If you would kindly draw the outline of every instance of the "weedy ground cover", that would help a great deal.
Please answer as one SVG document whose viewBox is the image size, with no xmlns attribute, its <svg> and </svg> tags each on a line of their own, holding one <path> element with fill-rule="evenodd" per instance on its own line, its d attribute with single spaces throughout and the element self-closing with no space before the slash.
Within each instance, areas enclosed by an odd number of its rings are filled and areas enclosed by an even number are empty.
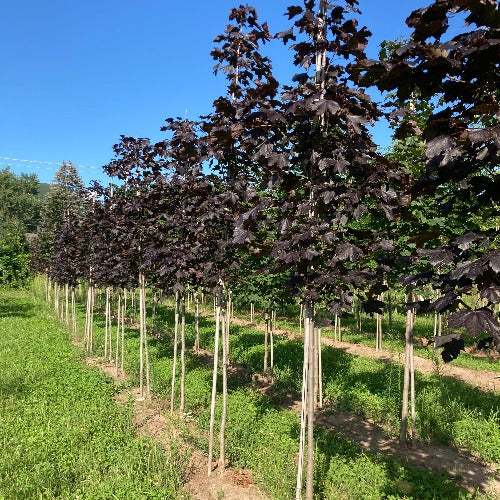
<svg viewBox="0 0 500 500">
<path fill-rule="evenodd" d="M 130 416 L 131 408 L 118 406 L 112 398 L 117 389 L 109 378 L 84 365 L 78 349 L 70 344 L 67 331 L 56 324 L 47 306 L 32 299 L 24 291 L 0 291 L 0 498 L 182 498 L 182 474 L 187 458 L 173 447 L 168 455 L 151 440 L 134 435 Z"/>
<path fill-rule="evenodd" d="M 416 372 L 416 394 L 417 432 L 419 439 L 429 442 L 436 442 L 464 448 L 490 463 L 500 462 L 500 395 L 482 391 L 459 380 Z M 395 435 L 399 434 L 403 370 L 402 365 L 352 355 L 328 345 L 322 345 L 322 352 L 324 393 L 327 405 L 338 410 L 353 411 L 384 426 Z M 275 402 L 279 403 L 291 392 L 299 393 L 301 388 L 303 342 L 276 337 L 274 345 L 275 368 L 273 393 Z M 261 373 L 263 368 L 264 346 L 264 334 L 261 330 L 231 325 L 231 359 L 242 365 L 251 373 Z M 200 320 L 201 330 L 201 345 L 212 351 L 214 322 L 211 317 L 204 317 Z M 172 311 L 161 308 L 159 317 L 164 319 L 164 327 L 173 324 Z M 188 314 L 188 344 L 192 345 L 192 316 Z M 167 359 L 171 352 L 164 352 Z M 395 351 L 395 362 L 398 355 Z"/>
<path fill-rule="evenodd" d="M 342 341 L 364 345 L 375 348 L 376 320 L 364 314 L 362 322 L 362 332 L 357 331 L 353 317 L 342 317 Z M 395 311 L 392 320 L 392 325 L 390 329 L 387 317 L 383 321 L 383 348 L 396 353 L 404 353 L 405 315 Z M 475 370 L 482 370 L 500 372 L 500 364 L 496 358 L 478 357 L 462 351 L 458 358 L 452 361 L 453 366 L 459 366 Z M 298 322 L 299 308 L 290 306 L 285 310 L 286 316 L 277 317 L 277 328 L 296 333 L 300 331 Z M 434 335 L 434 318 L 429 315 L 418 315 L 414 329 L 414 337 L 427 339 Z M 415 355 L 428 359 L 432 359 L 441 364 L 440 350 L 434 350 L 433 345 L 425 346 L 417 342 L 414 346 Z M 248 308 L 241 308 L 237 313 L 238 317 L 249 320 Z M 333 328 L 322 328 L 322 335 L 333 338 Z M 467 346 L 473 346 L 478 341 L 465 335 L 464 339 Z M 256 313 L 253 318 L 255 323 L 265 323 L 260 314 Z"/>
<path fill-rule="evenodd" d="M 233 374 L 229 381 L 228 413 L 226 453 L 232 465 L 250 468 L 257 479 L 274 498 L 285 499 L 293 497 L 299 434 L 299 420 L 295 412 L 281 406 L 280 395 L 299 388 L 301 343 L 281 340 L 276 343 L 276 389 L 270 397 L 251 388 L 251 373 L 261 371 L 263 332 L 234 326 L 231 335 L 231 358 L 246 367 L 247 371 Z M 419 469 L 391 456 L 365 451 L 358 445 L 344 438 L 341 434 L 318 429 L 316 444 L 316 488 L 320 498 L 461 498 L 466 496 L 446 473 Z M 327 379 L 328 394 L 340 394 L 349 384 L 349 377 L 355 377 L 354 389 L 341 398 L 346 408 L 354 395 L 357 402 L 348 407 L 367 414 L 380 406 L 397 403 L 400 393 L 396 379 L 399 375 L 399 368 L 395 367 L 393 388 L 388 398 L 386 389 L 377 388 L 386 380 L 386 374 L 379 375 L 382 364 L 374 370 L 362 364 L 356 365 L 356 357 L 347 355 L 335 358 L 337 351 L 330 348 L 325 351 L 326 369 L 345 381 L 334 384 L 335 377 Z M 209 407 L 212 373 L 210 360 L 188 353 L 186 357 L 186 411 L 191 414 L 202 434 L 184 436 L 205 450 L 207 443 L 204 435 L 209 425 Z M 149 340 L 152 388 L 155 394 L 168 399 L 170 395 L 172 363 L 173 316 L 171 308 L 157 307 L 158 326 L 161 333 Z M 129 328 L 126 337 L 126 371 L 137 381 L 139 340 L 137 331 Z M 202 347 L 210 350 L 213 346 L 213 320 L 203 317 L 200 321 Z M 187 343 L 193 345 L 192 315 L 187 316 Z M 99 336 L 103 325 L 100 319 L 95 326 Z"/>
</svg>

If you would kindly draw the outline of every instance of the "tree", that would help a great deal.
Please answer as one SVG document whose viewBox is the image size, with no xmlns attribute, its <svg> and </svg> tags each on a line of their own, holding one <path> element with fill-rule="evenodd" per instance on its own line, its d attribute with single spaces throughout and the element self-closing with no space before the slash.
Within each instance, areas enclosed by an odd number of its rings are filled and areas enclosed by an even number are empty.
<svg viewBox="0 0 500 500">
<path fill-rule="evenodd" d="M 17 176 L 11 172 L 8 167 L 0 171 L 0 286 L 20 286 L 25 284 L 30 275 L 29 245 L 26 237 L 27 233 L 35 230 L 39 220 L 40 210 L 40 203 L 37 197 L 39 182 L 35 175 L 22 174 Z"/>
<path fill-rule="evenodd" d="M 435 214 L 446 220 L 451 213 L 461 218 L 460 233 L 450 234 L 446 222 L 431 235 L 425 228 L 417 235 L 415 255 L 427 269 L 425 273 L 408 276 L 407 283 L 431 283 L 441 291 L 441 298 L 420 306 L 438 312 L 451 311 L 447 324 L 452 328 L 463 328 L 474 337 L 486 332 L 500 341 L 500 325 L 492 313 L 500 298 L 497 275 L 500 271 L 500 257 L 498 233 L 489 221 L 498 216 L 499 171 L 498 160 L 500 141 L 498 89 L 491 83 L 498 80 L 498 37 L 500 21 L 497 3 L 493 0 L 437 0 L 427 7 L 412 12 L 406 22 L 413 31 L 410 42 L 402 45 L 385 61 L 366 60 L 360 67 L 358 82 L 364 85 L 376 85 L 380 90 L 395 92 L 394 114 L 398 137 L 420 136 L 425 142 L 425 166 L 412 184 L 411 197 L 418 202 L 430 195 L 435 196 Z M 437 105 L 421 127 L 412 119 L 412 102 L 416 96 Z M 458 13 L 465 13 L 468 30 L 448 39 L 444 39 Z M 476 298 L 470 307 L 462 299 L 466 294 Z"/>
<path fill-rule="evenodd" d="M 54 241 L 66 217 L 67 218 L 74 218 L 80 221 L 83 217 L 88 203 L 86 198 L 85 189 L 80 176 L 75 166 L 71 163 L 63 162 L 57 172 L 46 197 L 41 210 L 41 221 L 39 230 L 37 236 L 37 255 L 38 265 L 48 270 L 51 266 Z"/>
<path fill-rule="evenodd" d="M 39 184 L 38 177 L 34 174 L 23 174 L 16 176 L 8 167 L 0 171 L 0 217 L 4 219 L 14 219 L 18 220 L 24 225 L 26 232 L 34 232 L 39 221 L 40 213 L 40 202 L 38 198 Z"/>
</svg>

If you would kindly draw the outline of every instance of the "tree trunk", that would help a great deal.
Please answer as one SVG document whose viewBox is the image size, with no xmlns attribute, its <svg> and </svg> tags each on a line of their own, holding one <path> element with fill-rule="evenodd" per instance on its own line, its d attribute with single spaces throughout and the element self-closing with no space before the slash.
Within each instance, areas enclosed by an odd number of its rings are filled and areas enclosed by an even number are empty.
<svg viewBox="0 0 500 500">
<path fill-rule="evenodd" d="M 408 309 L 406 316 L 405 345 L 404 377 L 403 383 L 402 404 L 400 439 L 400 445 L 407 445 L 408 415 L 408 401 L 410 381 L 410 363 L 413 325 L 412 316 L 413 314 L 411 309 Z M 411 302 L 411 294 L 409 291 L 407 302 Z"/>
<path fill-rule="evenodd" d="M 124 319 L 127 313 L 127 290 L 125 287 L 124 292 L 124 299 L 122 316 L 121 321 L 121 354 L 120 369 L 123 376 L 124 374 L 124 335 Z"/>
<path fill-rule="evenodd" d="M 228 330 L 230 311 L 230 300 L 225 303 L 222 309 L 222 405 L 221 418 L 219 442 L 220 446 L 219 461 L 219 466 L 222 472 L 224 472 L 226 460 L 225 459 L 225 432 L 227 416 L 227 377 L 228 355 Z"/>
<path fill-rule="evenodd" d="M 319 395 L 319 401 L 318 399 L 319 408 L 323 408 L 323 390 L 322 367 L 322 356 L 321 345 L 322 347 L 321 340 L 321 328 L 317 328 L 317 346 L 318 358 L 317 357 L 318 364 L 318 375 L 319 385 L 318 389 Z"/>
<path fill-rule="evenodd" d="M 389 331 L 392 336 L 393 326 L 393 310 L 392 297 L 391 290 L 388 290 L 388 313 Z"/>
<path fill-rule="evenodd" d="M 199 327 L 199 307 L 200 303 L 199 296 L 198 292 L 196 292 L 195 297 L 195 318 L 194 325 L 195 335 L 194 352 L 197 354 L 200 348 Z"/>
<path fill-rule="evenodd" d="M 303 368 L 302 393 L 301 404 L 300 440 L 299 446 L 296 491 L 296 500 L 301 500 L 302 496 L 303 472 L 305 445 L 305 435 L 307 419 L 307 391 L 308 369 L 309 365 L 307 361 L 308 357 L 309 344 L 308 327 L 308 319 L 304 317 L 304 337 Z M 302 316 L 302 303 L 301 305 L 301 318 Z"/>
<path fill-rule="evenodd" d="M 77 330 L 76 309 L 76 302 L 75 291 L 74 287 L 72 287 L 71 292 L 71 300 L 72 320 L 72 327 L 73 335 L 76 339 L 77 334 Z"/>
<path fill-rule="evenodd" d="M 152 335 L 154 335 L 156 331 L 156 314 L 157 296 L 157 292 L 154 288 L 153 290 L 152 303 L 152 324 L 151 329 Z"/>
<path fill-rule="evenodd" d="M 319 376 L 318 365 L 317 360 L 319 359 L 318 348 L 317 338 L 318 334 L 317 328 L 314 328 L 313 334 L 315 338 L 314 347 L 314 359 L 316 360 L 315 364 L 314 377 L 314 397 L 313 395 L 314 402 L 314 406 L 317 407 L 319 398 Z"/>
<path fill-rule="evenodd" d="M 274 373 L 273 375 L 274 369 L 274 339 L 273 326 L 273 322 L 271 321 L 270 329 L 269 333 L 270 337 L 270 369 L 271 379 L 273 382 L 274 378 Z"/>
<path fill-rule="evenodd" d="M 180 300 L 179 293 L 177 290 L 175 293 L 175 304 L 174 327 L 174 343 L 172 375 L 171 390 L 170 407 L 170 411 L 173 412 L 174 410 L 175 385 L 177 357 L 178 339 L 179 312 Z"/>
<path fill-rule="evenodd" d="M 109 296 L 110 292 L 109 287 L 106 287 L 106 292 L 105 313 L 105 329 L 104 350 L 104 357 L 106 358 L 108 355 L 108 341 L 109 319 L 110 312 L 109 303 Z"/>
<path fill-rule="evenodd" d="M 146 298 L 145 277 L 143 273 L 141 276 L 141 303 L 143 323 L 143 340 L 144 344 L 145 364 L 146 391 L 146 397 L 149 398 L 150 396 L 150 371 L 149 356 L 147 334 L 147 325 L 146 320 L 147 316 L 146 311 Z"/>
<path fill-rule="evenodd" d="M 308 426 L 307 431 L 307 448 L 308 452 L 307 467 L 306 494 L 306 500 L 313 500 L 314 476 L 314 411 L 315 407 L 314 394 L 314 378 L 316 371 L 314 328 L 314 306 L 310 303 L 306 308 L 306 314 L 309 318 L 308 334 L 309 338 L 308 353 L 308 360 L 309 366 L 308 370 L 307 393 L 307 422 Z"/>
<path fill-rule="evenodd" d="M 181 376 L 180 399 L 180 409 L 181 416 L 184 412 L 185 400 L 185 345 L 185 328 L 186 306 L 185 297 L 183 293 L 182 297 L 181 324 Z"/>
<path fill-rule="evenodd" d="M 208 454 L 208 476 L 210 476 L 212 471 L 213 445 L 214 443 L 214 434 L 215 412 L 216 401 L 217 379 L 218 366 L 219 344 L 220 328 L 221 298 L 221 293 L 219 290 L 214 298 L 215 314 L 216 323 L 214 345 L 213 368 L 212 388 L 211 399 L 210 424 Z"/>
<path fill-rule="evenodd" d="M 302 335 L 303 314 L 303 305 L 301 301 L 300 305 L 299 314 L 299 335 Z"/>
<path fill-rule="evenodd" d="M 57 319 L 59 319 L 59 284 L 57 283 L 55 283 L 54 288 L 54 308 L 55 314 Z"/>
<path fill-rule="evenodd" d="M 267 373 L 268 369 L 268 346 L 269 324 L 269 320 L 267 316 L 267 312 L 266 311 L 265 321 L 265 325 L 264 348 L 263 372 L 265 374 Z"/>
<path fill-rule="evenodd" d="M 140 371 L 139 375 L 140 381 L 140 386 L 139 384 L 140 392 L 140 398 L 144 400 L 144 344 L 143 313 L 141 295 L 141 284 L 142 280 L 141 278 L 141 274 L 139 274 L 139 288 L 140 292 L 139 301 L 139 314 L 140 334 L 139 357 Z M 135 307 L 135 291 L 134 289 L 133 296 L 133 302 Z M 134 309 L 134 315 L 135 313 L 135 308 Z"/>
<path fill-rule="evenodd" d="M 118 377 L 119 352 L 120 327 L 121 321 L 121 313 L 122 315 L 121 306 L 121 295 L 119 290 L 118 294 L 117 313 L 117 322 L 115 352 L 115 376 Z"/>
<path fill-rule="evenodd" d="M 69 330 L 69 286 L 66 282 L 65 287 L 65 320 L 66 326 Z"/>
<path fill-rule="evenodd" d="M 410 396 L 411 418 L 411 444 L 414 445 L 416 437 L 416 419 L 415 396 L 415 378 L 414 355 L 413 330 L 416 318 L 416 311 L 413 312 L 412 319 L 412 335 L 410 341 Z"/>
</svg>

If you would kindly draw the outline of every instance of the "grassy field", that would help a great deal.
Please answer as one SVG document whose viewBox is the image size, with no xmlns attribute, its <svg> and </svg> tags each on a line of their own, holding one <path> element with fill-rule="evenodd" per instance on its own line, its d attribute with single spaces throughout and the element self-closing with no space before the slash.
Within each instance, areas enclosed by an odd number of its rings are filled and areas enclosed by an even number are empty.
<svg viewBox="0 0 500 500">
<path fill-rule="evenodd" d="M 358 332 L 355 327 L 354 317 L 346 317 L 341 319 L 342 329 L 342 341 L 365 345 L 375 348 L 375 338 L 376 324 L 375 319 L 363 314 L 362 327 L 363 332 Z M 387 318 L 383 319 L 383 348 L 396 353 L 403 353 L 405 349 L 404 343 L 405 325 L 405 317 L 401 314 L 393 314 L 392 328 L 390 331 Z M 500 372 L 500 364 L 497 358 L 492 358 L 475 356 L 462 351 L 456 360 L 451 361 L 452 365 L 459 366 L 475 370 L 483 370 Z M 429 315 L 418 315 L 416 321 L 414 329 L 414 337 L 429 338 L 433 335 L 434 327 L 434 318 Z M 299 313 L 298 308 L 289 307 L 287 311 L 287 317 L 282 316 L 277 319 L 277 327 L 295 333 L 299 333 L 298 317 Z M 428 359 L 432 359 L 439 363 L 443 363 L 440 356 L 441 350 L 435 350 L 432 346 L 426 346 L 415 344 L 414 349 L 415 355 Z M 248 307 L 237 312 L 237 316 L 249 320 Z M 333 328 L 323 328 L 322 335 L 333 338 Z M 471 346 L 476 343 L 477 339 L 465 338 L 466 345 Z M 260 314 L 255 314 L 253 322 L 264 323 Z"/>
<path fill-rule="evenodd" d="M 247 368 L 249 375 L 229 378 L 227 454 L 232 465 L 250 468 L 259 482 L 275 499 L 293 498 L 299 433 L 298 415 L 280 405 L 285 394 L 299 389 L 302 366 L 302 346 L 300 342 L 277 340 L 275 354 L 277 365 L 275 391 L 269 396 L 252 389 L 250 373 L 262 371 L 263 332 L 234 326 L 231 335 L 231 358 Z M 466 494 L 444 473 L 416 468 L 391 456 L 366 451 L 340 434 L 319 429 L 316 433 L 316 470 L 318 498 L 425 498 L 468 498 Z M 498 397 L 475 390 L 459 382 L 445 382 L 435 377 L 418 377 L 418 431 L 421 438 L 465 446 L 489 461 L 499 456 L 500 434 L 498 430 Z M 332 408 L 349 409 L 390 425 L 397 432 L 400 407 L 401 379 L 400 367 L 349 355 L 324 345 L 325 394 Z M 186 434 L 186 440 L 193 440 L 198 447 L 207 449 L 205 434 L 209 425 L 209 403 L 212 373 L 210 365 L 187 352 L 186 411 L 191 413 L 200 432 L 197 438 Z M 155 394 L 168 399 L 170 395 L 172 360 L 173 312 L 160 306 L 157 312 L 161 335 L 150 339 L 149 347 L 152 371 L 152 388 Z M 126 344 L 126 369 L 136 383 L 138 376 L 138 331 L 128 328 Z M 210 350 L 213 346 L 213 320 L 204 317 L 201 321 L 201 346 Z M 188 347 L 193 344 L 192 315 L 188 313 L 187 324 Z M 97 345 L 102 345 L 102 317 L 96 316 Z"/>
<path fill-rule="evenodd" d="M 131 408 L 118 406 L 113 399 L 117 389 L 110 379 L 83 364 L 79 349 L 71 345 L 67 332 L 55 322 L 47 306 L 34 301 L 26 292 L 0 291 L 0 499 L 53 498 L 120 498 L 182 498 L 182 474 L 187 458 L 176 451 L 175 445 L 168 455 L 151 440 L 135 436 L 130 418 Z"/>
<path fill-rule="evenodd" d="M 111 398 L 117 389 L 109 379 L 79 364 L 79 353 L 68 343 L 68 335 L 51 317 L 51 309 L 20 294 L 4 295 L 7 300 L 1 315 L 2 349 L 11 375 L 2 375 L 2 381 L 16 380 L 12 394 L 2 388 L 2 416 L 13 415 L 0 423 L 3 446 L 11 448 L 8 440 L 13 438 L 20 450 L 16 459 L 0 459 L 0 498 L 53 497 L 108 498 L 181 498 L 181 475 L 185 458 L 176 453 L 168 458 L 151 442 L 133 437 L 128 410 L 115 406 Z M 299 341 L 277 339 L 275 346 L 276 371 L 273 391 L 266 395 L 252 388 L 251 373 L 262 371 L 263 331 L 233 326 L 231 336 L 231 358 L 247 368 L 247 374 L 229 377 L 227 452 L 231 465 L 250 468 L 257 480 L 274 499 L 290 499 L 294 494 L 299 427 L 297 414 L 281 405 L 287 393 L 298 390 L 301 378 L 302 346 Z M 373 499 L 385 498 L 442 499 L 476 498 L 461 489 L 445 472 L 422 469 L 389 455 L 367 451 L 341 434 L 317 428 L 316 433 L 316 489 L 318 498 Z M 500 438 L 498 427 L 498 396 L 473 389 L 459 382 L 444 381 L 436 377 L 417 377 L 418 431 L 420 438 L 463 446 L 489 461 L 498 459 Z M 356 357 L 323 345 L 326 398 L 332 408 L 352 410 L 385 424 L 397 433 L 400 402 L 401 374 L 399 366 Z M 183 436 L 202 449 L 207 449 L 206 434 L 208 429 L 211 367 L 202 359 L 187 352 L 186 411 L 192 415 L 197 432 Z M 150 338 L 152 390 L 160 397 L 169 399 L 172 363 L 173 311 L 162 306 L 158 310 L 159 335 Z M 126 330 L 126 369 L 130 376 L 129 384 L 137 384 L 139 333 L 129 326 Z M 213 342 L 213 319 L 201 318 L 201 347 L 211 350 Z M 102 355 L 104 320 L 98 312 L 95 316 L 96 355 Z M 27 375 L 16 364 L 19 360 L 46 374 L 41 383 L 37 374 Z M 188 347 L 193 344 L 192 315 L 188 313 L 187 324 Z M 29 406 L 35 408 L 26 419 L 21 409 Z M 79 326 L 83 326 L 83 308 L 80 304 Z M 11 333 L 13 323 L 23 325 Z"/>
</svg>

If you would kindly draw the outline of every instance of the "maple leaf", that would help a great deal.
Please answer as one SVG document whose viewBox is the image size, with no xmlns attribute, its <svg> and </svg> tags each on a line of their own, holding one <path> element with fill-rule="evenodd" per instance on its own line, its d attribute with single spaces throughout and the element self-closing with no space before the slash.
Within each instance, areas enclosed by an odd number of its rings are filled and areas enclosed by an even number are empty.
<svg viewBox="0 0 500 500">
<path fill-rule="evenodd" d="M 496 319 L 492 316 L 490 311 L 482 309 L 483 310 L 463 310 L 453 313 L 448 319 L 448 326 L 453 329 L 464 328 L 468 331 L 471 336 L 476 337 L 482 333 L 487 332 L 500 339 L 500 325 Z"/>
</svg>

